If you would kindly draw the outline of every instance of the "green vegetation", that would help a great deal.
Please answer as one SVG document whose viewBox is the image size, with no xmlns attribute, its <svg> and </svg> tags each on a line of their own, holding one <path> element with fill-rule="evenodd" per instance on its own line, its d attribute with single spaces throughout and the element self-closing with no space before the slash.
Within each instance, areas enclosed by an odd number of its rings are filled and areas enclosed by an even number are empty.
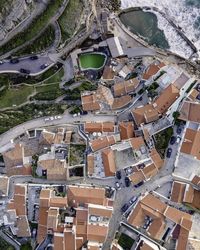
<svg viewBox="0 0 200 250">
<path fill-rule="evenodd" d="M 63 99 L 68 100 L 76 100 L 81 98 L 81 92 L 88 90 L 86 91 L 92 91 L 97 89 L 97 85 L 93 84 L 89 82 L 85 82 L 83 83 L 79 86 L 80 87 L 75 88 L 72 90 L 67 90 L 66 97 Z"/>
<path fill-rule="evenodd" d="M 30 243 L 31 242 L 27 242 L 27 243 L 22 245 L 20 248 L 20 250 L 32 250 L 33 249 Z"/>
<path fill-rule="evenodd" d="M 123 249 L 130 250 L 135 240 L 130 237 L 127 235 L 123 233 L 122 233 L 119 238 L 118 243 Z"/>
<path fill-rule="evenodd" d="M 59 25 L 60 25 L 62 36 L 62 38 L 63 42 L 64 42 L 70 38 L 72 37 L 75 32 L 79 22 L 80 22 L 80 17 L 83 10 L 84 5 L 82 0 L 69 0 L 69 2 L 66 8 L 61 16 L 58 20 Z"/>
<path fill-rule="evenodd" d="M 38 35 L 39 32 L 47 25 L 50 20 L 56 13 L 62 4 L 63 2 L 63 0 L 50 0 L 50 1 L 45 10 L 45 11 L 38 16 L 37 15 L 33 21 L 32 21 L 31 25 L 22 32 L 16 35 L 5 44 L 4 45 L 0 47 L 0 53 L 1 55 L 19 46 L 24 44 L 26 42 L 31 40 Z"/>
<path fill-rule="evenodd" d="M 182 122 L 179 120 L 180 112 L 176 111 L 174 112 L 173 113 L 174 122 L 177 126 L 178 125 Z"/>
<path fill-rule="evenodd" d="M 11 250 L 13 250 L 16 249 L 2 238 L 0 236 L 0 249 Z"/>
<path fill-rule="evenodd" d="M 168 146 L 170 139 L 173 134 L 173 128 L 171 127 L 168 128 L 155 135 L 155 146 L 157 150 L 160 154 L 162 157 L 163 158 L 164 158 L 165 152 Z"/>
<path fill-rule="evenodd" d="M 73 114 L 71 115 L 79 113 L 82 111 L 80 106 L 74 105 L 73 104 L 73 108 L 70 110 L 70 114 Z"/>
<path fill-rule="evenodd" d="M 0 134 L 4 132 L 17 125 L 27 121 L 30 120 L 37 118 L 46 116 L 62 114 L 66 109 L 66 105 L 52 104 L 41 104 L 43 105 L 35 104 L 29 104 L 21 107 L 15 110 L 11 110 L 3 111 L 0 114 Z"/>
<path fill-rule="evenodd" d="M 193 81 L 186 91 L 186 93 L 189 93 L 192 88 L 193 88 L 197 81 L 196 79 L 195 81 Z"/>
<path fill-rule="evenodd" d="M 21 104 L 22 104 L 27 101 L 27 97 L 33 93 L 34 87 L 33 86 L 21 85 L 22 86 L 17 86 L 12 88 L 6 89 L 3 95 L 1 96 L 0 107 L 1 108 L 11 107 L 15 105 L 18 106 Z"/>
<path fill-rule="evenodd" d="M 85 54 L 81 54 L 79 57 L 79 61 L 82 69 L 99 69 L 104 65 L 106 59 L 105 55 L 100 54 L 96 53 L 87 53 Z"/>
<path fill-rule="evenodd" d="M 84 163 L 84 153 L 86 149 L 86 146 L 85 145 L 71 144 L 70 147 L 70 157 L 69 161 L 70 166 L 82 164 Z"/>
<path fill-rule="evenodd" d="M 153 80 L 157 81 L 163 74 L 167 73 L 164 71 L 160 71 L 159 75 Z"/>
<path fill-rule="evenodd" d="M 34 96 L 32 99 L 39 100 L 43 100 L 47 101 L 54 100 L 58 97 L 64 94 L 65 92 L 59 88 L 59 83 L 54 83 L 56 84 L 52 84 L 44 85 L 36 87 L 37 94 L 35 95 Z"/>
<path fill-rule="evenodd" d="M 156 90 L 159 86 L 160 85 L 156 82 L 154 82 L 147 88 L 148 92 L 148 97 L 154 98 L 154 97 L 158 95 L 158 92 Z"/>
<path fill-rule="evenodd" d="M 60 83 L 62 79 L 62 78 L 64 75 L 64 69 L 62 68 L 59 70 L 50 77 L 46 78 L 47 79 L 42 82 L 43 84 L 58 83 L 58 82 Z"/>
<path fill-rule="evenodd" d="M 55 31 L 53 26 L 52 25 L 48 26 L 42 34 L 31 43 L 27 46 L 12 55 L 17 56 L 28 55 L 34 53 L 39 53 L 43 51 L 52 45 L 54 41 L 55 37 Z"/>
</svg>

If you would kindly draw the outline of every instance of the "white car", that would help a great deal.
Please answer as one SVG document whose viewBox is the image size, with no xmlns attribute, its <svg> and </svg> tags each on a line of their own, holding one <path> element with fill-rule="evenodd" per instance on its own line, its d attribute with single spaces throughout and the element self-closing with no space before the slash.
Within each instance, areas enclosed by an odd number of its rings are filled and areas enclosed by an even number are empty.
<svg viewBox="0 0 200 250">
<path fill-rule="evenodd" d="M 54 118 L 55 120 L 60 119 L 63 117 L 61 116 L 55 116 Z"/>
<path fill-rule="evenodd" d="M 177 136 L 176 143 L 179 144 L 181 140 L 181 137 Z"/>
<path fill-rule="evenodd" d="M 121 188 L 121 186 L 119 182 L 115 182 L 115 186 L 117 190 L 120 190 Z"/>
<path fill-rule="evenodd" d="M 44 121 L 47 122 L 51 119 L 49 118 L 45 118 Z"/>
<path fill-rule="evenodd" d="M 52 117 L 48 118 L 52 121 L 54 120 L 54 117 Z"/>
</svg>

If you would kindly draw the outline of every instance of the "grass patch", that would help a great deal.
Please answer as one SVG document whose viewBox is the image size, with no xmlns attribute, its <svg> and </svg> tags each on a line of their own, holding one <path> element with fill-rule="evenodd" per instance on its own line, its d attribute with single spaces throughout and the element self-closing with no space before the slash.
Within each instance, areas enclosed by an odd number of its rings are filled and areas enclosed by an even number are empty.
<svg viewBox="0 0 200 250">
<path fill-rule="evenodd" d="M 62 69 L 53 74 L 51 77 L 43 81 L 43 84 L 48 84 L 52 83 L 61 82 L 61 80 L 64 75 L 64 70 L 62 67 Z"/>
<path fill-rule="evenodd" d="M 55 37 L 55 31 L 53 26 L 51 25 L 49 26 L 48 26 L 46 30 L 33 42 L 24 48 L 13 54 L 15 56 L 29 55 L 33 53 L 39 53 L 43 51 L 52 45 L 54 41 Z"/>
<path fill-rule="evenodd" d="M 31 95 L 35 87 L 31 86 L 21 85 L 23 86 L 17 86 L 14 88 L 7 89 L 3 95 L 1 96 L 0 107 L 1 108 L 11 107 L 14 105 L 18 106 L 19 105 L 27 101 L 28 96 Z"/>
<path fill-rule="evenodd" d="M 0 236 L 0 249 L 10 250 L 14 250 L 16 249 L 2 238 Z"/>
<path fill-rule="evenodd" d="M 173 128 L 171 127 L 168 128 L 155 135 L 155 146 L 157 150 L 160 154 L 163 159 L 165 154 L 165 153 L 169 143 L 170 139 L 173 134 Z"/>
<path fill-rule="evenodd" d="M 8 130 L 13 127 L 27 121 L 37 118 L 46 116 L 57 115 L 61 114 L 67 109 L 66 105 L 54 104 L 44 104 L 40 105 L 36 104 L 27 104 L 15 110 L 10 109 L 12 110 L 2 111 L 0 114 L 0 134 L 7 131 Z"/>
<path fill-rule="evenodd" d="M 86 149 L 86 146 L 84 145 L 79 145 L 71 144 L 70 147 L 70 164 L 71 166 L 76 165 L 83 164 L 84 162 L 84 153 Z"/>
<path fill-rule="evenodd" d="M 127 235 L 123 233 L 122 233 L 119 238 L 118 243 L 122 248 L 126 250 L 130 250 L 135 240 L 130 237 Z"/>
<path fill-rule="evenodd" d="M 32 250 L 33 249 L 30 243 L 31 242 L 27 242 L 27 243 L 22 245 L 20 248 L 20 250 Z"/>
<path fill-rule="evenodd" d="M 22 32 L 18 34 L 8 41 L 7 43 L 0 47 L 0 53 L 1 55 L 17 47 L 22 45 L 26 42 L 32 39 L 37 36 L 37 35 L 49 21 L 56 13 L 58 9 L 59 8 L 60 8 L 63 2 L 63 0 L 50 0 L 50 1 L 45 10 L 39 15 L 35 17 L 35 18 L 29 26 L 28 28 L 27 28 Z"/>
<path fill-rule="evenodd" d="M 37 94 L 33 97 L 33 99 L 38 100 L 54 100 L 58 97 L 64 94 L 66 92 L 62 90 L 59 87 L 59 83 L 54 83 L 56 84 L 45 85 L 36 87 Z"/>
<path fill-rule="evenodd" d="M 97 85 L 93 84 L 89 82 L 85 82 L 83 83 L 79 86 L 80 87 L 75 88 L 72 90 L 67 90 L 66 97 L 65 96 L 64 100 L 77 100 L 81 98 L 81 92 L 88 90 L 86 91 L 92 91 L 97 89 Z"/>
<path fill-rule="evenodd" d="M 80 17 L 83 10 L 84 5 L 82 0 L 69 0 L 69 2 L 66 8 L 63 13 L 58 20 L 59 25 L 60 25 L 62 36 L 62 42 L 64 42 L 70 38 L 72 37 L 75 32 L 79 22 L 80 21 Z M 79 18 L 77 18 L 78 16 Z"/>
</svg>

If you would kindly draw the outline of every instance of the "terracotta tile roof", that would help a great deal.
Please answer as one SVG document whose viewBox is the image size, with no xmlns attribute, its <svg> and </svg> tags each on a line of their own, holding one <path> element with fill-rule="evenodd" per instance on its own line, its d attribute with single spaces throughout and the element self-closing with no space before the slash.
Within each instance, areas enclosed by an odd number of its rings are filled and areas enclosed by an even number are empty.
<svg viewBox="0 0 200 250">
<path fill-rule="evenodd" d="M 14 166 L 18 166 L 23 165 L 23 146 L 20 144 L 16 144 L 14 148 L 10 149 L 10 150 L 5 152 L 2 154 L 3 156 L 4 161 L 6 168 L 10 168 Z"/>
<path fill-rule="evenodd" d="M 174 103 L 179 96 L 179 89 L 178 89 L 172 84 L 170 84 L 161 94 L 155 101 L 153 104 L 153 106 L 158 112 L 162 114 L 166 112 L 170 106 Z"/>
<path fill-rule="evenodd" d="M 88 213 L 88 209 L 81 208 L 77 208 L 76 211 L 75 226 L 76 224 L 76 233 L 78 237 L 82 237 L 83 238 L 83 242 L 86 242 L 87 240 L 87 229 Z"/>
<path fill-rule="evenodd" d="M 153 250 L 155 249 L 151 247 L 151 246 L 144 242 L 142 246 L 141 245 L 140 250 Z"/>
<path fill-rule="evenodd" d="M 105 207 L 99 207 L 91 205 L 89 205 L 89 207 L 88 211 L 89 215 L 100 216 L 110 218 L 112 217 L 112 211 L 114 210 L 110 209 L 109 209 Z"/>
<path fill-rule="evenodd" d="M 143 123 L 147 123 L 155 121 L 159 119 L 159 115 L 157 110 L 150 104 L 148 104 L 146 105 L 132 110 L 131 112 L 133 116 L 135 121 L 138 126 L 142 124 Z"/>
<path fill-rule="evenodd" d="M 47 170 L 47 179 L 50 180 L 66 180 L 67 178 L 67 172 L 66 163 L 65 161 L 61 161 L 57 159 L 48 159 L 46 160 L 42 160 L 38 161 L 38 165 L 44 170 Z"/>
<path fill-rule="evenodd" d="M 102 151 L 102 157 L 104 169 L 105 175 L 106 177 L 110 176 L 114 176 L 116 171 L 116 166 L 114 157 L 114 153 L 112 149 L 108 148 Z"/>
<path fill-rule="evenodd" d="M 87 122 L 86 124 L 85 122 L 84 128 L 85 132 L 89 133 L 98 132 L 114 132 L 115 126 L 114 122 Z"/>
<path fill-rule="evenodd" d="M 18 227 L 17 233 L 17 237 L 31 237 L 31 234 L 29 225 L 28 221 L 27 216 L 23 215 L 20 215 L 17 220 L 17 229 Z"/>
<path fill-rule="evenodd" d="M 165 64 L 163 63 L 156 64 L 154 63 L 150 65 L 146 71 L 143 76 L 143 79 L 147 80 L 151 77 L 157 73 L 158 73 L 158 72 L 161 68 L 165 66 Z"/>
<path fill-rule="evenodd" d="M 59 209 L 57 208 L 49 208 L 48 212 L 47 223 L 47 228 L 49 229 L 53 229 L 55 231 L 57 228 L 58 221 Z"/>
<path fill-rule="evenodd" d="M 132 92 L 136 89 L 139 84 L 139 80 L 136 78 L 126 81 L 114 84 L 113 88 L 114 94 L 115 97 L 119 97 L 125 95 L 126 95 Z"/>
<path fill-rule="evenodd" d="M 185 101 L 182 106 L 180 112 L 179 120 L 180 119 L 186 121 L 191 121 L 195 122 L 200 123 L 200 111 L 199 113 L 200 107 L 200 103 L 194 103 L 186 101 Z"/>
<path fill-rule="evenodd" d="M 183 201 L 184 202 L 188 203 L 192 203 L 194 196 L 194 190 L 192 186 L 188 184 L 187 184 L 185 189 L 185 193 Z"/>
<path fill-rule="evenodd" d="M 142 181 L 144 181 L 146 179 L 144 175 L 143 171 L 140 170 L 140 171 L 135 172 L 129 176 L 129 178 L 134 184 L 135 185 L 141 182 Z"/>
<path fill-rule="evenodd" d="M 65 227 L 64 234 L 64 242 L 65 248 L 63 249 L 68 250 L 73 250 L 73 249 L 75 250 L 76 248 L 76 239 L 75 232 L 73 230 L 69 229 L 66 229 Z"/>
<path fill-rule="evenodd" d="M 189 214 L 181 211 L 175 208 L 171 207 L 168 206 L 164 214 L 167 218 L 176 223 L 179 224 L 181 223 L 182 218 L 186 219 L 191 221 L 192 216 Z"/>
<path fill-rule="evenodd" d="M 119 125 L 119 129 L 121 140 L 124 140 L 129 139 L 133 137 L 134 137 L 135 133 L 134 135 L 134 126 L 133 122 L 120 122 Z"/>
<path fill-rule="evenodd" d="M 84 111 L 93 111 L 100 110 L 100 105 L 96 99 L 96 95 L 94 94 L 91 94 L 87 95 L 81 95 L 82 105 Z"/>
<path fill-rule="evenodd" d="M 177 244 L 176 249 L 177 250 L 186 250 L 187 248 L 187 244 L 189 235 L 189 231 L 185 229 L 182 227 L 181 226 L 180 231 Z"/>
<path fill-rule="evenodd" d="M 163 214 L 167 206 L 167 205 L 154 196 L 150 194 L 146 195 L 141 201 L 141 203 L 161 213 L 162 214 Z"/>
<path fill-rule="evenodd" d="M 93 175 L 94 173 L 94 155 L 87 155 L 87 163 L 88 173 L 89 175 Z"/>
<path fill-rule="evenodd" d="M 105 136 L 98 138 L 91 141 L 90 142 L 91 147 L 93 151 L 95 151 L 105 148 L 114 144 L 115 144 L 115 137 L 113 136 Z"/>
<path fill-rule="evenodd" d="M 112 110 L 120 109 L 126 106 L 131 102 L 132 98 L 128 95 L 124 95 L 124 96 L 116 98 L 114 98 L 114 101 L 111 108 L 112 108 Z"/>
<path fill-rule="evenodd" d="M 200 186 L 200 176 L 195 175 L 191 181 L 191 183 L 197 186 Z"/>
<path fill-rule="evenodd" d="M 200 143 L 200 131 L 195 130 L 188 128 L 187 127 L 186 131 L 183 143 L 182 143 L 180 151 L 183 153 L 192 155 L 193 156 L 199 160 L 200 160 L 200 149 L 199 151 Z"/>
<path fill-rule="evenodd" d="M 40 143 L 47 144 L 51 145 L 52 144 L 54 143 L 55 133 L 45 130 L 43 130 L 40 137 Z"/>
<path fill-rule="evenodd" d="M 145 166 L 143 170 L 142 169 L 144 176 L 145 174 L 146 179 L 148 179 L 154 176 L 158 173 L 158 171 L 155 165 L 154 164 L 153 162 L 152 164 Z"/>
<path fill-rule="evenodd" d="M 184 195 L 185 190 L 185 186 L 187 186 L 183 183 L 178 182 L 174 181 L 172 186 L 171 197 L 171 201 L 175 202 L 182 203 Z"/>
<path fill-rule="evenodd" d="M 87 229 L 87 233 L 88 231 L 87 236 L 88 240 L 92 241 L 96 241 L 102 243 L 105 241 L 108 231 L 108 227 L 105 226 L 95 225 L 88 224 Z"/>
<path fill-rule="evenodd" d="M 145 144 L 145 143 L 142 136 L 138 137 L 135 137 L 130 139 L 130 141 L 131 145 L 134 150 L 140 150 L 142 146 L 146 147 Z"/>
<path fill-rule="evenodd" d="M 53 207 L 63 208 L 68 206 L 67 199 L 67 197 L 54 197 L 50 198 L 50 206 Z"/>
<path fill-rule="evenodd" d="M 67 190 L 68 203 L 70 204 L 79 205 L 77 204 L 89 203 L 103 205 L 106 203 L 105 193 L 105 189 L 100 188 L 86 187 L 69 186 Z"/>
<path fill-rule="evenodd" d="M 64 250 L 64 246 L 63 242 L 64 238 L 64 234 L 60 233 L 54 233 L 53 239 L 54 245 L 54 249 Z"/>
<path fill-rule="evenodd" d="M 160 156 L 156 149 L 154 147 L 152 150 L 151 148 L 150 156 L 153 162 L 157 168 L 158 170 L 163 166 L 164 162 L 164 161 Z"/>
<path fill-rule="evenodd" d="M 115 74 L 115 73 L 112 68 L 113 67 L 107 66 L 105 66 L 104 69 L 103 73 L 102 78 L 106 80 L 112 80 L 114 78 Z"/>
<path fill-rule="evenodd" d="M 162 217 L 162 219 L 160 218 L 156 219 L 154 219 L 152 223 L 150 225 L 148 229 L 148 233 L 154 238 L 159 240 L 163 234 L 164 231 L 166 227 L 165 221 L 164 221 Z"/>
</svg>

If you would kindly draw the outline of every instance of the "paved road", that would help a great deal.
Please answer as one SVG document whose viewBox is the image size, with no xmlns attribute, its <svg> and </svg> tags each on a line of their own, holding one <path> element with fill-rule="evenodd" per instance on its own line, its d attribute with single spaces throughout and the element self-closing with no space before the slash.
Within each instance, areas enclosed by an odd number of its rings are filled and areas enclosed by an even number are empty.
<svg viewBox="0 0 200 250">
<path fill-rule="evenodd" d="M 33 129 L 47 126 L 51 126 L 62 125 L 72 123 L 78 123 L 76 124 L 82 123 L 88 121 L 102 121 L 100 122 L 107 121 L 116 121 L 116 116 L 114 115 L 109 116 L 103 115 L 96 115 L 90 114 L 77 117 L 73 117 L 72 115 L 68 114 L 64 114 L 63 116 L 62 114 L 62 119 L 45 122 L 44 117 L 29 121 L 19 125 L 11 129 L 5 133 L 1 135 L 0 136 L 0 150 L 1 152 L 1 147 L 8 143 L 13 139 L 27 131 Z"/>
</svg>

